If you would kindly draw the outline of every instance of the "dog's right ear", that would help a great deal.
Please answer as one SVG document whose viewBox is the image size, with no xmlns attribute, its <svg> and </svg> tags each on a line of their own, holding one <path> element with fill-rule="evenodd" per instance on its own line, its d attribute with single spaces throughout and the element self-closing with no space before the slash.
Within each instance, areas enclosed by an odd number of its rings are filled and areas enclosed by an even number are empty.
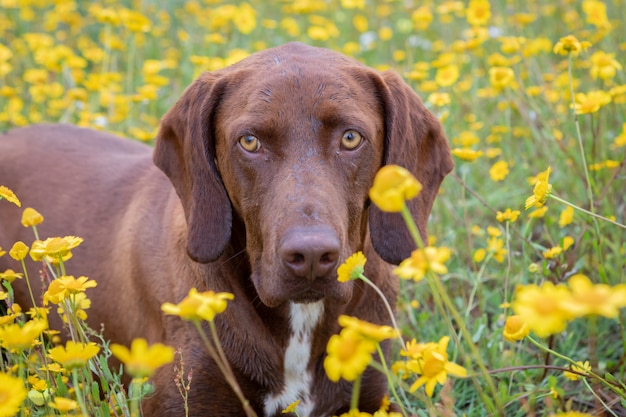
<svg viewBox="0 0 626 417">
<path fill-rule="evenodd" d="M 194 261 L 205 263 L 214 261 L 221 255 L 229 241 L 231 235 L 232 213 L 231 204 L 215 164 L 215 140 L 212 126 L 215 113 L 226 84 L 213 73 L 204 73 L 186 89 L 182 96 L 163 118 L 156 141 L 153 157 L 154 162 L 169 178 L 182 202 L 188 230 L 187 245 L 187 253 Z"/>
</svg>

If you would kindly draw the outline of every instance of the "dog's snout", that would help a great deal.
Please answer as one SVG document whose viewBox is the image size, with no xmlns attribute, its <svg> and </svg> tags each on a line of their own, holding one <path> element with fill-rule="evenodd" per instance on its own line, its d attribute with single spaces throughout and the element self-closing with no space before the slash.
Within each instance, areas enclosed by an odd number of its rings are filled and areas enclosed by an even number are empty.
<svg viewBox="0 0 626 417">
<path fill-rule="evenodd" d="M 340 243 L 338 237 L 331 229 L 323 228 L 296 228 L 288 231 L 282 240 L 279 249 L 279 254 L 285 266 L 296 276 L 313 280 L 313 279 L 324 278 L 332 274 L 336 269 L 340 253 Z"/>
</svg>

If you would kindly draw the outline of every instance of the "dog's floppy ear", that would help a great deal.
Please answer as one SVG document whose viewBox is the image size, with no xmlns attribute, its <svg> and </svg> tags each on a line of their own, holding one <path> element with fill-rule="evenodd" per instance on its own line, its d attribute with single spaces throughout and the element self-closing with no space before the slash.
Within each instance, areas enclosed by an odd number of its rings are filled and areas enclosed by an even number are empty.
<svg viewBox="0 0 626 417">
<path fill-rule="evenodd" d="M 182 202 L 188 230 L 187 253 L 193 260 L 203 263 L 214 261 L 220 256 L 230 239 L 232 218 L 231 204 L 215 164 L 215 146 L 212 126 L 214 114 L 225 86 L 214 73 L 204 73 L 186 89 L 182 96 L 163 118 L 157 138 L 153 158 L 154 162 L 169 178 Z"/>
<path fill-rule="evenodd" d="M 384 164 L 396 164 L 408 169 L 419 181 L 423 187 L 419 195 L 407 203 L 417 226 L 423 241 L 427 242 L 427 221 L 435 198 L 442 180 L 453 168 L 453 164 L 448 143 L 438 119 L 427 110 L 415 92 L 393 71 L 382 72 L 382 83 L 379 87 L 379 93 L 382 99 L 385 113 L 385 137 Z M 369 220 L 371 239 L 376 252 L 387 262 L 397 264 L 409 256 L 416 246 L 400 214 L 382 212 L 373 203 L 370 208 Z"/>
</svg>

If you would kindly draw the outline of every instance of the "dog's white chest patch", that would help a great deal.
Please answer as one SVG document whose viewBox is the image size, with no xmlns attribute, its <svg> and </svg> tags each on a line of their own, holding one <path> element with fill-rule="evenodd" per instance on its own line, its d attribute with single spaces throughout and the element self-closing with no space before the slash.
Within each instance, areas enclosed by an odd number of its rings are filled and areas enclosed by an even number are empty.
<svg viewBox="0 0 626 417">
<path fill-rule="evenodd" d="M 323 314 L 324 310 L 323 300 L 314 303 L 302 304 L 290 303 L 290 326 L 291 334 L 285 354 L 284 363 L 284 386 L 283 391 L 277 394 L 268 396 L 265 401 L 265 415 L 275 415 L 297 400 L 301 401 L 298 407 L 298 415 L 303 416 L 310 416 L 314 406 L 311 400 L 310 391 L 312 378 L 307 369 L 310 360 L 313 337 L 313 333 Z"/>
</svg>

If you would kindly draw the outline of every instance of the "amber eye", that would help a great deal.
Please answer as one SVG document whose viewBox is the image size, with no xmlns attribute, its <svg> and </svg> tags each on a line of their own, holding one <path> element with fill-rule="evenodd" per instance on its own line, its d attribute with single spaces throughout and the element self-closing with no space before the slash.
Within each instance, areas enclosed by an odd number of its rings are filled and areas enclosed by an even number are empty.
<svg viewBox="0 0 626 417">
<path fill-rule="evenodd" d="M 354 130 L 347 130 L 343 135 L 341 140 L 341 144 L 344 149 L 351 150 L 356 149 L 360 145 L 363 140 L 363 138 L 361 134 Z"/>
<path fill-rule="evenodd" d="M 250 135 L 244 135 L 239 138 L 239 142 L 243 149 L 249 152 L 256 152 L 260 149 L 261 145 L 259 140 L 256 136 Z"/>
</svg>

